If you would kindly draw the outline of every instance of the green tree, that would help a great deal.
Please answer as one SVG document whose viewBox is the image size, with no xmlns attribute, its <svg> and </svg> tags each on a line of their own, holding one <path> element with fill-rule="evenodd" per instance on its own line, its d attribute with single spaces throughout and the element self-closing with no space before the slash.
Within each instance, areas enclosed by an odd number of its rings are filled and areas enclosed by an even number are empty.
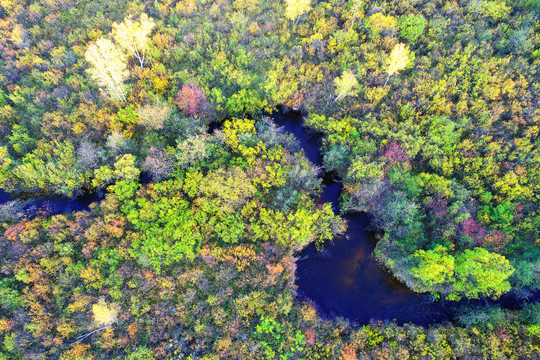
<svg viewBox="0 0 540 360">
<path fill-rule="evenodd" d="M 22 185 L 24 191 L 34 192 L 43 191 L 47 193 L 55 193 L 67 196 L 71 195 L 84 184 L 85 178 L 84 174 L 77 164 L 77 160 L 76 151 L 71 143 L 66 141 L 63 142 L 54 141 L 50 142 L 39 142 L 37 147 L 33 152 L 29 153 L 22 159 L 22 163 L 16 166 L 11 172 L 10 177 L 18 183 Z"/>
<path fill-rule="evenodd" d="M 11 167 L 12 163 L 12 160 L 10 159 L 8 151 L 6 147 L 4 147 L 0 146 L 0 188 L 5 188 L 5 184 L 8 180 L 10 177 L 11 171 L 9 171 Z"/>
<path fill-rule="evenodd" d="M 408 14 L 400 17 L 398 21 L 399 32 L 401 37 L 405 39 L 411 43 L 417 40 L 418 38 L 423 32 L 425 28 L 425 18 L 421 15 Z"/>
<path fill-rule="evenodd" d="M 94 178 L 92 181 L 92 186 L 98 188 L 102 187 L 113 182 L 123 180 L 130 181 L 135 181 L 139 178 L 140 170 L 136 166 L 136 157 L 131 154 L 125 154 L 125 155 L 117 157 L 117 160 L 114 164 L 114 170 L 108 166 L 102 166 L 99 168 L 94 170 Z"/>
<path fill-rule="evenodd" d="M 418 260 L 418 265 L 410 269 L 410 273 L 422 281 L 422 290 L 426 291 L 437 291 L 441 290 L 440 286 L 451 281 L 453 277 L 455 264 L 454 257 L 448 254 L 446 248 L 440 245 L 438 245 L 435 249 L 426 251 L 424 250 L 419 250 L 414 253 L 412 257 Z"/>
<path fill-rule="evenodd" d="M 468 249 L 456 258 L 454 289 L 448 298 L 452 300 L 458 300 L 463 296 L 470 298 L 477 298 L 481 295 L 485 295 L 497 297 L 504 293 L 509 291 L 511 287 L 508 278 L 513 274 L 514 269 L 509 262 L 504 256 L 494 253 L 489 252 L 482 248 L 477 247 L 472 250 Z"/>
<path fill-rule="evenodd" d="M 185 259 L 194 259 L 203 239 L 202 235 L 198 230 L 198 224 L 196 218 L 205 215 L 191 210 L 189 202 L 179 195 L 179 184 L 171 180 L 154 185 L 150 198 L 138 198 L 137 202 L 133 201 L 134 192 L 130 190 L 128 196 L 124 196 L 122 209 L 137 232 L 133 237 L 131 253 L 143 265 L 150 266 L 159 273 L 164 267 Z M 114 186 L 121 191 L 125 191 L 121 187 L 129 186 L 132 182 L 121 181 Z"/>
<path fill-rule="evenodd" d="M 21 155 L 25 155 L 35 147 L 35 141 L 28 133 L 27 129 L 15 123 L 13 126 L 11 135 L 8 137 L 11 145 L 16 154 Z"/>
</svg>

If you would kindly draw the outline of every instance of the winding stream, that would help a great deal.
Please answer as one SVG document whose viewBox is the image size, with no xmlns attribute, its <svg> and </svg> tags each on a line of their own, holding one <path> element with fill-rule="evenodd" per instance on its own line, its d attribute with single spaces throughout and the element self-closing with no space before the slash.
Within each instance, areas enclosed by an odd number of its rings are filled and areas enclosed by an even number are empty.
<svg viewBox="0 0 540 360">
<path fill-rule="evenodd" d="M 417 325 L 427 325 L 454 319 L 462 305 L 483 306 L 488 303 L 501 305 L 508 308 L 520 308 L 526 301 L 511 293 L 504 295 L 498 301 L 486 300 L 451 302 L 434 301 L 432 295 L 415 293 L 377 265 L 372 256 L 377 240 L 374 233 L 368 231 L 371 219 L 369 214 L 363 213 L 343 215 L 348 222 L 347 234 L 336 239 L 321 252 L 317 252 L 313 244 L 309 246 L 298 255 L 296 284 L 301 298 L 311 300 L 322 314 L 329 316 L 341 316 L 365 325 L 372 320 L 395 320 L 399 324 L 412 322 Z M 275 122 L 286 131 L 295 135 L 310 161 L 318 166 L 322 166 L 322 159 L 319 149 L 321 140 L 320 136 L 309 134 L 302 125 L 301 115 L 292 113 L 285 115 L 280 113 L 275 116 Z M 324 179 L 325 187 L 320 201 L 332 203 L 334 211 L 339 212 L 338 198 L 342 186 L 327 176 Z M 529 301 L 538 301 L 540 297 L 540 290 L 529 297 Z"/>
<path fill-rule="evenodd" d="M 371 320 L 396 320 L 398 324 L 410 322 L 419 325 L 427 325 L 453 319 L 456 311 L 462 304 L 481 306 L 487 303 L 497 303 L 509 308 L 517 308 L 527 302 L 513 294 L 506 294 L 497 301 L 471 301 L 445 304 L 440 301 L 434 301 L 429 294 L 419 294 L 412 291 L 378 266 L 371 257 L 377 241 L 373 233 L 369 233 L 370 216 L 365 213 L 344 215 L 348 222 L 348 230 L 346 235 L 335 239 L 334 243 L 321 252 L 316 251 L 314 245 L 310 245 L 298 255 L 296 284 L 300 298 L 312 301 L 319 311 L 326 316 L 342 316 L 362 324 L 367 324 Z M 32 216 L 41 210 L 50 215 L 86 210 L 91 203 L 102 200 L 104 195 L 100 193 L 70 199 L 55 197 L 21 201 L 20 208 L 24 216 Z M 296 137 L 309 160 L 318 166 L 322 166 L 321 155 L 319 150 L 321 138 L 316 135 L 312 135 L 303 128 L 300 114 L 292 112 L 287 114 L 280 112 L 274 115 L 274 122 Z M 326 175 L 324 192 L 319 201 L 332 203 L 334 211 L 339 212 L 338 198 L 341 190 L 341 185 Z M 0 205 L 14 199 L 8 194 L 0 190 Z M 540 290 L 529 297 L 529 301 L 538 301 L 540 297 Z"/>
</svg>

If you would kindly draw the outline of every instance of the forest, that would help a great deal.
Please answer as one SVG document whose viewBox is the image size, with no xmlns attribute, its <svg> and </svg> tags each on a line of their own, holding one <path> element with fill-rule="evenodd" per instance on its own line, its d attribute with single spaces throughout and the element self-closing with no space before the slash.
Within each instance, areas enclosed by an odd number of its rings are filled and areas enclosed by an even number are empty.
<svg viewBox="0 0 540 360">
<path fill-rule="evenodd" d="M 178 359 L 540 359 L 540 39 L 540 0 L 0 0 L 0 360 Z M 298 254 L 312 244 L 322 251 L 347 232 L 346 213 L 370 213 L 370 229 L 380 234 L 373 256 L 379 266 L 414 292 L 428 294 L 437 302 L 463 304 L 452 320 L 425 326 L 387 318 L 364 323 L 320 312 L 316 303 L 300 296 L 295 282 Z M 321 167 L 309 159 L 298 140 L 274 122 L 276 114 L 300 114 L 305 129 L 320 139 Z M 56 212 L 30 205 L 50 199 L 81 199 L 93 193 L 101 196 L 85 210 Z M 339 212 L 319 199 L 324 189 L 323 174 L 342 184 Z M 492 302 L 506 293 L 520 299 L 520 305 L 510 309 Z"/>
</svg>

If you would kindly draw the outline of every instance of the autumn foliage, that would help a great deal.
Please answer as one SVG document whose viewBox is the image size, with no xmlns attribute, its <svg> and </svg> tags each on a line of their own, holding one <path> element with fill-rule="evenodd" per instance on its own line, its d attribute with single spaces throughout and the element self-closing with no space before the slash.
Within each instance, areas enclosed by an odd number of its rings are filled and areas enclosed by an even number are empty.
<svg viewBox="0 0 540 360">
<path fill-rule="evenodd" d="M 9 359 L 356 359 L 537 359 L 540 352 L 540 308 L 534 295 L 540 288 L 540 90 L 540 42 L 537 0 L 449 1 L 332 0 L 234 1 L 160 0 L 150 1 L 0 0 L 0 287 L 0 360 Z M 506 310 L 497 306 L 465 305 L 447 322 L 428 327 L 384 321 L 359 324 L 339 318 L 321 316 L 316 306 L 301 299 L 295 284 L 296 253 L 315 241 L 321 249 L 347 226 L 328 204 L 316 203 L 323 190 L 317 173 L 327 171 L 343 184 L 339 198 L 343 212 L 369 211 L 373 228 L 381 234 L 373 255 L 385 270 L 430 301 L 498 297 L 505 293 L 524 299 L 522 309 Z M 317 134 L 324 168 L 319 169 L 306 159 L 295 140 L 272 123 L 270 114 L 293 108 L 305 127 Z M 46 201 L 100 193 L 105 200 L 82 211 L 53 215 Z"/>
<path fill-rule="evenodd" d="M 205 94 L 201 88 L 194 84 L 184 84 L 178 92 L 176 97 L 175 102 L 178 106 L 186 115 L 195 117 L 196 116 L 203 118 L 209 117 L 210 113 L 210 108 Z"/>
</svg>

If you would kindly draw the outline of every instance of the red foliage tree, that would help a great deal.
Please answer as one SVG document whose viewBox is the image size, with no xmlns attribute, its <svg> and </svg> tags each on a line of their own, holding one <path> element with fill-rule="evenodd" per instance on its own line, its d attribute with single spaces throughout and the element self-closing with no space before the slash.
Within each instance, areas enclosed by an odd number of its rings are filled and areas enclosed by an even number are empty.
<svg viewBox="0 0 540 360">
<path fill-rule="evenodd" d="M 492 230 L 488 232 L 488 233 L 478 244 L 488 249 L 498 251 L 502 250 L 507 244 L 510 238 L 504 232 L 497 230 Z"/>
<path fill-rule="evenodd" d="M 180 90 L 179 90 L 175 99 L 175 102 L 187 115 L 192 116 L 206 117 L 210 115 L 210 107 L 207 101 L 206 95 L 200 87 L 194 84 L 184 84 Z"/>
<path fill-rule="evenodd" d="M 402 162 L 409 163 L 410 160 L 408 155 L 407 154 L 403 149 L 396 141 L 391 141 L 393 142 L 388 143 L 386 147 L 385 151 L 383 155 L 386 158 L 392 163 L 398 163 Z"/>
<path fill-rule="evenodd" d="M 315 331 L 311 328 L 307 328 L 305 331 L 304 335 L 306 336 L 305 340 L 308 345 L 312 346 L 314 345 L 316 341 L 315 337 L 316 335 Z"/>
<path fill-rule="evenodd" d="M 487 234 L 486 229 L 477 221 L 470 217 L 462 223 L 462 233 L 468 236 L 473 240 L 475 244 L 479 244 Z"/>
</svg>

